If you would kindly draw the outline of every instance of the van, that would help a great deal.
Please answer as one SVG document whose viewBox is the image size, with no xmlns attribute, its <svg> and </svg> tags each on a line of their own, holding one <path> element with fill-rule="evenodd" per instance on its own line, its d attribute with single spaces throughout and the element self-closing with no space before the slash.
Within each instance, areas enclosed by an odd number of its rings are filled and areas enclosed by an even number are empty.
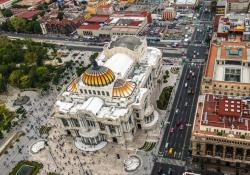
<svg viewBox="0 0 250 175">
<path fill-rule="evenodd" d="M 186 89 L 188 85 L 186 81 L 185 86 Z"/>
</svg>

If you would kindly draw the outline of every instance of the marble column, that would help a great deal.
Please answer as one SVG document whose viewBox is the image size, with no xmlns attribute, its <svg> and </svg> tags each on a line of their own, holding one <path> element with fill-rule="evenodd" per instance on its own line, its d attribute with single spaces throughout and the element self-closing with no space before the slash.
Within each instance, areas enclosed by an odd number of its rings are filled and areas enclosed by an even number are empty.
<svg viewBox="0 0 250 175">
<path fill-rule="evenodd" d="M 201 146 L 200 149 L 201 150 L 200 153 L 201 156 L 205 156 L 206 154 L 206 148 L 205 143 L 201 143 L 200 146 Z"/>
<path fill-rule="evenodd" d="M 192 142 L 192 155 L 197 155 L 197 146 L 196 142 Z"/>
<path fill-rule="evenodd" d="M 216 145 L 214 143 L 213 147 L 213 151 L 212 155 L 215 156 L 216 154 Z"/>
<path fill-rule="evenodd" d="M 244 149 L 243 152 L 243 161 L 247 160 L 246 159 L 247 149 Z"/>
<path fill-rule="evenodd" d="M 235 159 L 236 155 L 236 147 L 234 145 L 233 150 L 233 159 Z"/>
<path fill-rule="evenodd" d="M 226 148 L 225 144 L 224 146 L 223 144 L 223 153 L 222 157 L 225 158 Z"/>
</svg>

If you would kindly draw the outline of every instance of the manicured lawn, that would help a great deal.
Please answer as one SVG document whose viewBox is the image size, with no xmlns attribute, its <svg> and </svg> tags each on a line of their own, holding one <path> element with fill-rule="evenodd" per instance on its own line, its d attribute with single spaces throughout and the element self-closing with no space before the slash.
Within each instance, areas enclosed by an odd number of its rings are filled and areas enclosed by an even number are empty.
<svg viewBox="0 0 250 175">
<path fill-rule="evenodd" d="M 9 175 L 37 175 L 39 171 L 43 166 L 42 164 L 37 162 L 24 160 L 22 161 L 21 161 L 14 167 L 12 171 Z M 24 174 L 21 174 L 22 173 Z"/>
</svg>

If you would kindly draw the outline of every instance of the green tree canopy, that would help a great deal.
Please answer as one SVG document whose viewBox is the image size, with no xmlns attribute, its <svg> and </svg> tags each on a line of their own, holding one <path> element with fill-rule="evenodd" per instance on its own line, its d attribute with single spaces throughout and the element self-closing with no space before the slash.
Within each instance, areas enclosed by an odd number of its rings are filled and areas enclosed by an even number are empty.
<svg viewBox="0 0 250 175">
<path fill-rule="evenodd" d="M 3 16 L 6 17 L 11 17 L 12 15 L 12 13 L 10 9 L 3 9 L 2 12 Z"/>
<path fill-rule="evenodd" d="M 25 30 L 27 22 L 24 18 L 20 17 L 17 17 L 15 16 L 11 18 L 10 21 L 11 25 L 12 25 L 16 32 L 21 32 Z"/>
<path fill-rule="evenodd" d="M 6 91 L 7 87 L 5 80 L 1 72 L 0 74 L 0 92 L 2 92 Z"/>
<path fill-rule="evenodd" d="M 20 81 L 21 76 L 22 74 L 21 70 L 16 70 L 12 71 L 12 72 L 9 77 L 9 83 L 11 84 L 19 87 Z"/>
<path fill-rule="evenodd" d="M 30 80 L 28 75 L 23 75 L 22 77 L 21 75 L 20 82 L 20 87 L 23 88 L 28 88 L 30 85 Z"/>
<path fill-rule="evenodd" d="M 26 52 L 24 55 L 24 60 L 26 64 L 32 64 L 36 63 L 37 59 L 37 54 L 33 52 Z"/>
</svg>

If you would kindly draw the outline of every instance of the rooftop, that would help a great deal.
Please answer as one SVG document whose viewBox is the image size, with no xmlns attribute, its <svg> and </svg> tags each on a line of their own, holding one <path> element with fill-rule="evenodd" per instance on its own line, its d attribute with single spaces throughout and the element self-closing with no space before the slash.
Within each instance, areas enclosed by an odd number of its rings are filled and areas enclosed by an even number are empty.
<svg viewBox="0 0 250 175">
<path fill-rule="evenodd" d="M 241 99 L 237 97 L 232 97 L 219 95 L 207 94 L 205 96 L 203 110 L 201 120 L 201 125 L 223 128 L 233 129 L 244 130 L 250 131 L 250 101 L 245 99 Z"/>
<path fill-rule="evenodd" d="M 192 5 L 196 4 L 197 0 L 176 0 L 176 3 L 174 4 L 178 5 L 183 4 Z"/>
<path fill-rule="evenodd" d="M 209 54 L 208 61 L 205 73 L 205 77 L 209 77 L 214 79 L 212 80 L 223 81 L 228 81 L 246 83 L 250 83 L 250 67 L 248 66 L 243 66 L 243 63 L 250 63 L 250 48 L 248 44 L 247 43 L 237 42 L 223 42 L 219 43 L 215 43 L 211 44 L 210 52 Z M 217 60 L 219 60 L 223 62 L 223 64 L 219 63 L 219 65 Z"/>
<path fill-rule="evenodd" d="M 95 15 L 93 16 L 87 20 L 86 21 L 86 22 L 91 23 L 102 23 L 106 22 L 109 18 L 109 16 L 107 15 Z"/>
<path fill-rule="evenodd" d="M 240 37 L 243 33 L 244 32 L 249 32 L 250 30 L 250 14 L 240 14 L 230 13 L 223 16 L 221 16 L 219 20 L 217 18 L 218 24 L 217 33 L 218 31 L 217 37 L 223 37 L 229 40 L 231 40 L 235 39 L 235 36 L 240 35 Z"/>
<path fill-rule="evenodd" d="M 19 5 L 32 6 L 43 3 L 45 0 L 23 0 L 17 3 Z"/>
<path fill-rule="evenodd" d="M 111 42 L 110 47 L 110 48 L 119 47 L 125 47 L 131 50 L 135 50 L 137 46 L 141 45 L 141 42 L 139 38 L 131 36 L 122 36 L 124 37 L 120 37 L 114 41 Z"/>
<path fill-rule="evenodd" d="M 86 25 L 82 25 L 78 28 L 80 29 L 89 30 L 97 30 L 101 27 L 100 26 L 99 24 L 87 24 Z"/>
<path fill-rule="evenodd" d="M 0 0 L 0 4 L 6 3 L 7 2 L 11 0 Z"/>
</svg>

